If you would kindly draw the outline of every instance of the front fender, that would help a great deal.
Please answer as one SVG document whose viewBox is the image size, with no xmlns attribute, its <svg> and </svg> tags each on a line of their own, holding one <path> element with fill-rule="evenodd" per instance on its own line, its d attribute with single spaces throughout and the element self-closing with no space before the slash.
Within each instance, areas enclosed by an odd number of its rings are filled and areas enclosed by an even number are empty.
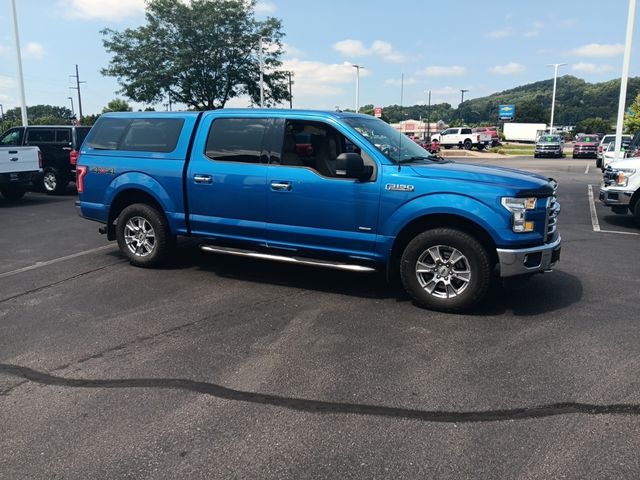
<svg viewBox="0 0 640 480">
<path fill-rule="evenodd" d="M 497 245 L 503 244 L 509 241 L 502 237 L 508 223 L 508 214 L 502 216 L 490 207 L 474 198 L 460 194 L 436 193 L 416 198 L 402 205 L 389 216 L 380 229 L 380 233 L 385 236 L 395 238 L 406 225 L 415 219 L 430 215 L 453 215 L 465 218 L 483 228 L 491 237 Z"/>
</svg>

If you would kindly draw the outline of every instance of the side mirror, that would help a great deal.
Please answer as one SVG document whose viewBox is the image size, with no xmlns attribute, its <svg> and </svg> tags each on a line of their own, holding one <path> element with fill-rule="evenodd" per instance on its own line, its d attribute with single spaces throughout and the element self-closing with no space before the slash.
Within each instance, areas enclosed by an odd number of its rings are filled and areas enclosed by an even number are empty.
<svg viewBox="0 0 640 480">
<path fill-rule="evenodd" d="M 363 180 L 370 178 L 373 172 L 373 166 L 365 166 L 362 158 L 359 154 L 353 153 L 342 153 L 336 158 L 335 167 L 336 176 L 341 177 L 358 179 Z"/>
</svg>

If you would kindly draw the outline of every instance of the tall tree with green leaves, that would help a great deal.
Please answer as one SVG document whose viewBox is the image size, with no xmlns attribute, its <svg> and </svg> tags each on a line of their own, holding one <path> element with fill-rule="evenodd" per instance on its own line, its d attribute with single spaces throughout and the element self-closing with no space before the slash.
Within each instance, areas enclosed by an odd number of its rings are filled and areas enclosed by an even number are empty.
<svg viewBox="0 0 640 480">
<path fill-rule="evenodd" d="M 148 0 L 146 7 L 146 24 L 138 28 L 119 31 L 108 29 L 102 30 L 105 49 L 113 55 L 108 67 L 101 70 L 104 75 L 116 77 L 121 87 L 121 93 L 132 100 L 144 103 L 160 103 L 169 96 L 172 102 L 182 103 L 196 110 L 222 108 L 232 98 L 247 94 L 256 105 L 260 99 L 259 80 L 260 67 L 258 47 L 262 37 L 263 49 L 265 105 L 270 105 L 288 99 L 288 90 L 284 72 L 280 70 L 283 51 L 282 40 L 283 36 L 281 20 L 271 17 L 259 21 L 255 19 L 255 0 L 193 0 L 188 3 L 177 0 Z"/>
<path fill-rule="evenodd" d="M 638 94 L 626 113 L 624 121 L 624 126 L 628 133 L 633 134 L 640 132 L 640 94 Z"/>
</svg>

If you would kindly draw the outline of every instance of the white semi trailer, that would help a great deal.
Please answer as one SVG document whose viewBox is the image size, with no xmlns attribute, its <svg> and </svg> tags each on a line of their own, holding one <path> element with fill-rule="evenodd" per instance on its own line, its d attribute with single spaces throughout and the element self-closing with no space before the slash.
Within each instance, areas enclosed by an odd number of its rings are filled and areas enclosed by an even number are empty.
<svg viewBox="0 0 640 480">
<path fill-rule="evenodd" d="M 535 142 L 540 134 L 544 133 L 547 128 L 547 125 L 543 123 L 505 123 L 504 126 L 503 131 L 506 141 L 527 142 Z"/>
</svg>

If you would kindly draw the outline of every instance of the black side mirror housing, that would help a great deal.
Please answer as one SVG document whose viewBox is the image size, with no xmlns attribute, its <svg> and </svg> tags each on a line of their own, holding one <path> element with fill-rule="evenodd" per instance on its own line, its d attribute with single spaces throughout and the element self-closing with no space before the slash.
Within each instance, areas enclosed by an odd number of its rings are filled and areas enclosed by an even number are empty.
<svg viewBox="0 0 640 480">
<path fill-rule="evenodd" d="M 365 180 L 370 178 L 373 172 L 373 167 L 368 165 L 364 165 L 364 161 L 360 155 L 356 153 L 342 153 L 336 158 L 335 167 L 336 176 L 348 178 L 353 178 L 361 180 Z"/>
</svg>

